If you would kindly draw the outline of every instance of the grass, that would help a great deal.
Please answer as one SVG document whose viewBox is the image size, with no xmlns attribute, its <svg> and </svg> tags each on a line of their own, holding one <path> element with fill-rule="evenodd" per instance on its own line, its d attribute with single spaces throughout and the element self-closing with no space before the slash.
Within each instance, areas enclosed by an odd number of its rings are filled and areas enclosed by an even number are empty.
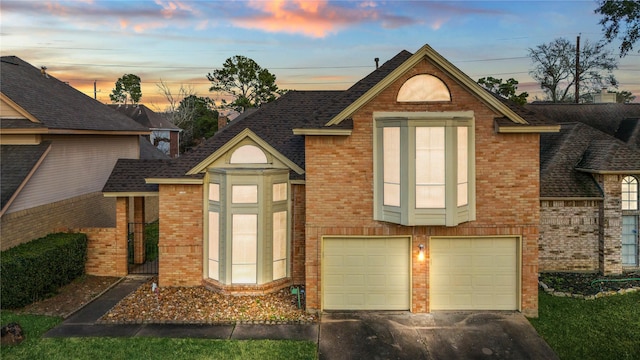
<svg viewBox="0 0 640 360">
<path fill-rule="evenodd" d="M 606 297 L 590 300 L 556 297 L 541 292 L 539 296 L 539 319 L 529 319 L 537 331 L 563 360 L 574 359 L 640 359 L 640 292 Z"/>
<path fill-rule="evenodd" d="M 308 341 L 236 340 L 183 339 L 163 338 L 42 338 L 44 333 L 62 321 L 62 318 L 31 315 L 20 315 L 7 311 L 1 311 L 1 324 L 15 321 L 20 323 L 26 333 L 26 340 L 16 346 L 3 346 L 0 350 L 0 358 L 4 360 L 11 359 L 45 359 L 50 360 L 65 359 L 165 359 L 169 358 L 188 359 L 317 359 L 317 344 Z"/>
</svg>

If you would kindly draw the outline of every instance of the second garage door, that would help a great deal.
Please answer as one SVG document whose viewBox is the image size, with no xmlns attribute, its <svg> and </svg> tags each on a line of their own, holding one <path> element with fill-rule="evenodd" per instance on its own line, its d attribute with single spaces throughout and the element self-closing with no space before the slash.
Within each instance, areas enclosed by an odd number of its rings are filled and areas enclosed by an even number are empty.
<svg viewBox="0 0 640 360">
<path fill-rule="evenodd" d="M 518 242 L 516 238 L 484 238 L 432 238 L 429 243 L 430 259 L 430 310 L 518 310 Z"/>
<path fill-rule="evenodd" d="M 324 238 L 323 247 L 323 308 L 327 310 L 408 310 L 410 306 L 410 254 L 408 238 Z"/>
</svg>

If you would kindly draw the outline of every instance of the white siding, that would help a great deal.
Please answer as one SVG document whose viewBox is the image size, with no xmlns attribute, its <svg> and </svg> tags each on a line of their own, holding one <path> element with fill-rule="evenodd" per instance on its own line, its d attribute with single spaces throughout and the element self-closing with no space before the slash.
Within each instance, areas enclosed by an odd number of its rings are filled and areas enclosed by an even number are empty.
<svg viewBox="0 0 640 360">
<path fill-rule="evenodd" d="M 94 192 L 101 191 L 118 158 L 139 158 L 138 136 L 96 136 L 64 135 L 62 136 L 43 136 L 43 140 L 52 141 L 51 150 L 40 167 L 27 184 L 7 211 L 8 213 L 30 208 Z"/>
</svg>

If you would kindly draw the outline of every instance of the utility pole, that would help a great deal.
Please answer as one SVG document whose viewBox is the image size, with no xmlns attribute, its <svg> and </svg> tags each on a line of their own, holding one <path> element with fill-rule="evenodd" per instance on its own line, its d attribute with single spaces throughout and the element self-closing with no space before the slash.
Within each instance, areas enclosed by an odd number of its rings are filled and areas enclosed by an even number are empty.
<svg viewBox="0 0 640 360">
<path fill-rule="evenodd" d="M 94 99 L 97 100 L 97 91 L 96 84 L 96 80 L 94 80 Z"/>
<path fill-rule="evenodd" d="M 580 77 L 579 72 L 580 64 L 579 66 L 580 60 L 580 35 L 577 36 L 576 47 L 575 78 L 575 103 L 578 104 L 579 102 L 579 87 Z"/>
</svg>

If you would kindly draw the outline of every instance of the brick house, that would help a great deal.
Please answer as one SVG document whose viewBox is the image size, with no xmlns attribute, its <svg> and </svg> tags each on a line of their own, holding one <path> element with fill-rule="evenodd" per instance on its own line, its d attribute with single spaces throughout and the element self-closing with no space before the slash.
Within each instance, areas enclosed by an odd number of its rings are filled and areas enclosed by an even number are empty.
<svg viewBox="0 0 640 360">
<path fill-rule="evenodd" d="M 104 227 L 115 226 L 115 199 L 104 198 L 102 189 L 117 160 L 121 158 L 137 159 L 148 152 L 139 145 L 140 136 L 148 135 L 148 130 L 125 116 L 114 112 L 107 107 L 46 73 L 46 68 L 39 69 L 14 56 L 2 56 L 0 60 L 0 159 L 1 206 L 0 217 L 1 249 L 3 250 L 65 228 Z"/>
<path fill-rule="evenodd" d="M 160 286 L 205 286 L 220 292 L 258 294 L 293 285 L 305 285 L 307 311 L 339 309 L 409 310 L 413 312 L 466 309 L 519 310 L 530 316 L 537 316 L 538 239 L 539 235 L 539 133 L 559 131 L 559 127 L 534 113 L 500 99 L 487 92 L 426 44 L 414 54 L 403 51 L 345 91 L 292 91 L 252 113 L 235 120 L 191 152 L 173 160 L 119 160 L 103 190 L 105 196 L 118 198 L 117 219 L 124 219 L 123 211 L 131 197 L 143 207 L 142 196 L 158 196 L 160 209 L 159 278 Z M 112 271 L 106 264 L 94 271 Z"/>
<path fill-rule="evenodd" d="M 561 125 L 561 132 L 541 135 L 541 217 L 539 253 L 540 271 L 583 271 L 616 274 L 639 268 L 638 218 L 640 214 L 638 206 L 638 182 L 640 178 L 640 104 L 597 103 L 593 104 L 556 104 L 534 103 L 526 107 L 555 120 Z"/>
<path fill-rule="evenodd" d="M 109 104 L 108 106 L 112 109 L 127 116 L 150 130 L 150 135 L 144 137 L 152 144 L 163 153 L 171 158 L 175 158 L 179 156 L 179 137 L 181 129 L 159 114 L 153 111 L 143 104 Z"/>
</svg>

